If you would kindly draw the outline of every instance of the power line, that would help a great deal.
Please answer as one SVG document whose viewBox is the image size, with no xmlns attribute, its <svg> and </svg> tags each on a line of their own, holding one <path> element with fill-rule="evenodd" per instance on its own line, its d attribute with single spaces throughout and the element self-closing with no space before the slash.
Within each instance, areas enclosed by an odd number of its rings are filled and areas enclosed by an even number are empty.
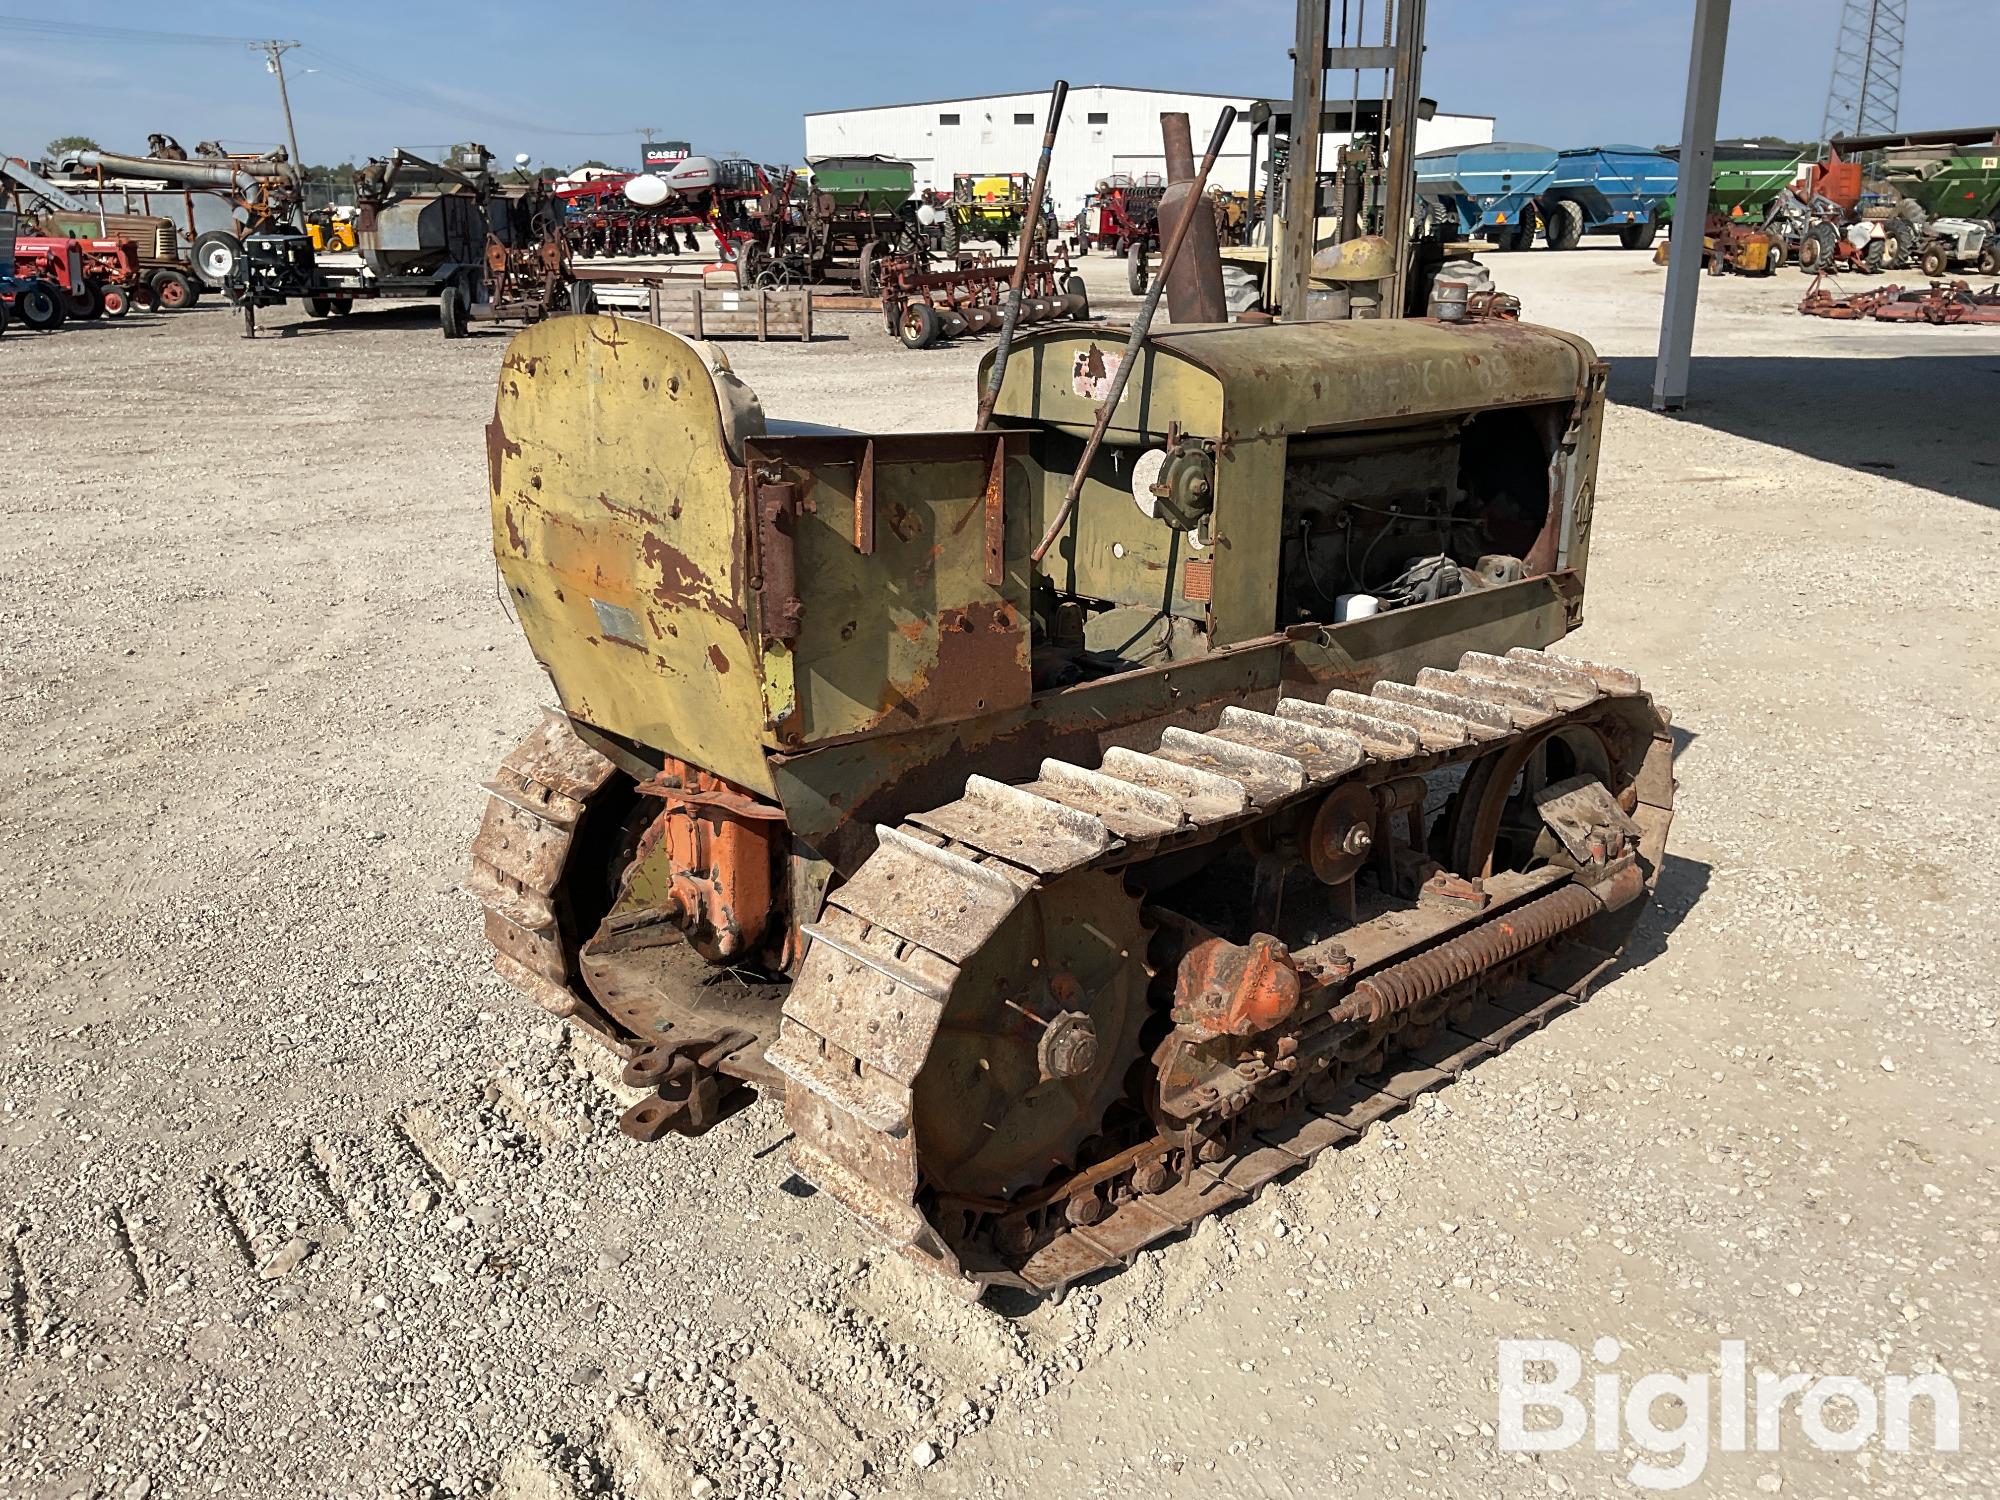
<svg viewBox="0 0 2000 1500">
<path fill-rule="evenodd" d="M 468 104 L 427 86 L 403 82 L 313 46 L 305 46 L 319 70 L 353 87 L 411 108 L 499 128 L 582 139 L 624 139 L 635 133 L 635 128 L 592 131 L 566 129 L 531 120 L 505 110 Z M 300 43 L 274 43 L 266 39 L 163 31 L 48 20 L 35 17 L 0 15 L 0 31 L 92 42 L 123 42 L 150 45 L 173 44 L 251 48 L 268 54 L 272 46 L 299 47 Z"/>
<path fill-rule="evenodd" d="M 0 15 L 0 30 L 36 35 L 97 41 L 129 41 L 150 45 L 171 44 L 212 45 L 234 47 L 263 45 L 257 38 L 184 33 L 55 21 L 34 17 Z"/>
<path fill-rule="evenodd" d="M 314 44 L 304 49 L 324 71 L 354 87 L 410 107 L 490 125 L 533 133 L 595 139 L 628 138 L 635 130 L 585 131 L 556 127 L 506 111 L 471 105 L 423 85 L 409 84 L 375 72 L 349 60 L 333 55 Z"/>
</svg>

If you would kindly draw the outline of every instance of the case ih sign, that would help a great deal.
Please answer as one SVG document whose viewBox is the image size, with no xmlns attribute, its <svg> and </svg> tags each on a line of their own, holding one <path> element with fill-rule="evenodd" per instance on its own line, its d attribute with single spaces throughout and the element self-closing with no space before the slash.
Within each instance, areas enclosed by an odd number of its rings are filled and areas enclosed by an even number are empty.
<svg viewBox="0 0 2000 1500">
<path fill-rule="evenodd" d="M 691 154 L 691 144 L 683 141 L 656 141 L 642 143 L 642 168 L 648 171 L 669 166 L 686 158 Z"/>
</svg>

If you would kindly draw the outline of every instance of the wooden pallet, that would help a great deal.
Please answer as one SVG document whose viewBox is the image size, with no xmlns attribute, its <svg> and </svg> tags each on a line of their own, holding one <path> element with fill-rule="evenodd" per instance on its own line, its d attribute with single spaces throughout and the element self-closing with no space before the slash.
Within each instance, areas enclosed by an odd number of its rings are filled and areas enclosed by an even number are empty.
<svg viewBox="0 0 2000 1500">
<path fill-rule="evenodd" d="M 623 317 L 638 318 L 695 339 L 753 338 L 761 342 L 776 339 L 810 341 L 813 336 L 813 300 L 804 289 L 771 290 L 707 287 L 648 278 L 639 286 L 595 285 L 601 310 Z"/>
</svg>

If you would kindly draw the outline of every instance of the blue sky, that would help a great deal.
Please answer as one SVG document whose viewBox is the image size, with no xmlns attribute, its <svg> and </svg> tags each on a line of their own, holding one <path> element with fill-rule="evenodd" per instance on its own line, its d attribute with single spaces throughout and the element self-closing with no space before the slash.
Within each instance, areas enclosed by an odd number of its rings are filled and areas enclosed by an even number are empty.
<svg viewBox="0 0 2000 1500">
<path fill-rule="evenodd" d="M 0 0 L 0 13 L 89 16 L 86 24 L 302 41 L 286 60 L 302 153 L 315 163 L 477 138 L 506 158 L 521 150 L 560 166 L 595 155 L 623 164 L 636 156 L 637 126 L 693 141 L 700 151 L 782 161 L 800 156 L 802 111 L 1044 87 L 1054 78 L 1254 95 L 1288 93 L 1291 0 L 1231 0 L 1226 5 L 1067 3 L 832 5 L 770 0 L 751 6 L 511 4 L 506 0 L 395 5 L 372 0 L 271 5 L 215 0 L 177 11 L 113 0 L 53 10 Z M 1425 89 L 1446 110 L 1495 115 L 1500 136 L 1559 146 L 1677 139 L 1693 0 L 1431 0 Z M 239 47 L 28 35 L 0 26 L 0 151 L 19 155 L 60 134 L 87 133 L 108 147 L 140 150 L 149 131 L 249 145 L 281 138 L 275 87 L 259 56 Z M 1720 126 L 1726 134 L 1818 133 L 1840 0 L 1738 0 Z M 1901 95 L 1904 128 L 1985 123 L 2000 112 L 1992 71 L 2000 50 L 2000 4 L 1993 0 L 1914 0 Z"/>
</svg>

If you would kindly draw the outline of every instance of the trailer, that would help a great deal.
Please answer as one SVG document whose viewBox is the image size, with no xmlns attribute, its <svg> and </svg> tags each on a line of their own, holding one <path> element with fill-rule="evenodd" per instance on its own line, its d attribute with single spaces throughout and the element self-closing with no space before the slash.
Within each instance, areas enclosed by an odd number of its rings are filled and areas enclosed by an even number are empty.
<svg viewBox="0 0 2000 1500">
<path fill-rule="evenodd" d="M 562 230 L 562 212 L 546 183 L 501 184 L 489 172 L 492 156 L 479 144 L 455 147 L 446 162 L 432 161 L 401 148 L 368 162 L 355 176 L 354 250 L 321 252 L 307 233 L 290 223 L 271 223 L 242 237 L 210 236 L 198 247 L 197 264 L 219 264 L 226 296 L 243 312 L 245 337 L 254 336 L 258 309 L 300 299 L 313 317 L 342 317 L 360 301 L 435 300 L 445 338 L 463 337 L 476 320 L 535 322 L 553 311 L 587 308 L 589 292 L 574 279 Z"/>
<path fill-rule="evenodd" d="M 1829 143 L 1829 152 L 1847 157 L 1880 151 L 1879 177 L 1898 202 L 1915 204 L 1925 219 L 1947 217 L 2000 220 L 2000 126 L 1987 125 L 1916 132 L 1837 137 Z"/>
<path fill-rule="evenodd" d="M 1617 232 L 1625 249 L 1649 249 L 1665 217 L 1665 204 L 1677 187 L 1678 164 L 1667 154 L 1636 146 L 1614 145 L 1560 150 L 1549 182 L 1537 196 L 1537 206 L 1544 228 L 1544 240 L 1549 249 L 1566 250 L 1575 248 L 1585 233 Z"/>
<path fill-rule="evenodd" d="M 1526 143 L 1500 142 L 1422 153 L 1416 157 L 1417 189 L 1441 225 L 1453 226 L 1460 237 L 1490 240 L 1502 251 L 1524 250 L 1532 246 L 1538 221 L 1537 200 L 1553 181 L 1558 157 L 1556 149 Z"/>
<path fill-rule="evenodd" d="M 344 316 L 362 300 L 435 300 L 444 337 L 463 337 L 472 321 L 531 321 L 589 300 L 571 271 L 562 209 L 546 183 L 499 183 L 490 172 L 491 153 L 473 144 L 455 148 L 446 162 L 431 161 L 402 148 L 369 162 L 356 177 L 355 250 L 314 256 L 310 289 L 303 294 L 313 317 Z"/>
<path fill-rule="evenodd" d="M 919 214 L 923 203 L 915 194 L 915 167 L 910 161 L 876 155 L 808 157 L 805 174 L 790 170 L 771 184 L 751 211 L 755 230 L 736 255 L 739 285 L 774 288 L 853 278 L 865 295 L 880 291 L 875 266 L 889 256 L 917 257 L 927 253 L 929 233 Z"/>
<path fill-rule="evenodd" d="M 1804 155 L 1793 148 L 1768 146 L 1755 141 L 1718 141 L 1711 173 L 1709 211 L 1733 222 L 1764 223 L 1779 195 L 1794 185 L 1805 168 Z M 1672 223 L 1676 199 L 1672 193 L 1663 201 L 1662 222 Z M 1679 147 L 1672 147 L 1662 153 L 1679 163 Z"/>
</svg>

